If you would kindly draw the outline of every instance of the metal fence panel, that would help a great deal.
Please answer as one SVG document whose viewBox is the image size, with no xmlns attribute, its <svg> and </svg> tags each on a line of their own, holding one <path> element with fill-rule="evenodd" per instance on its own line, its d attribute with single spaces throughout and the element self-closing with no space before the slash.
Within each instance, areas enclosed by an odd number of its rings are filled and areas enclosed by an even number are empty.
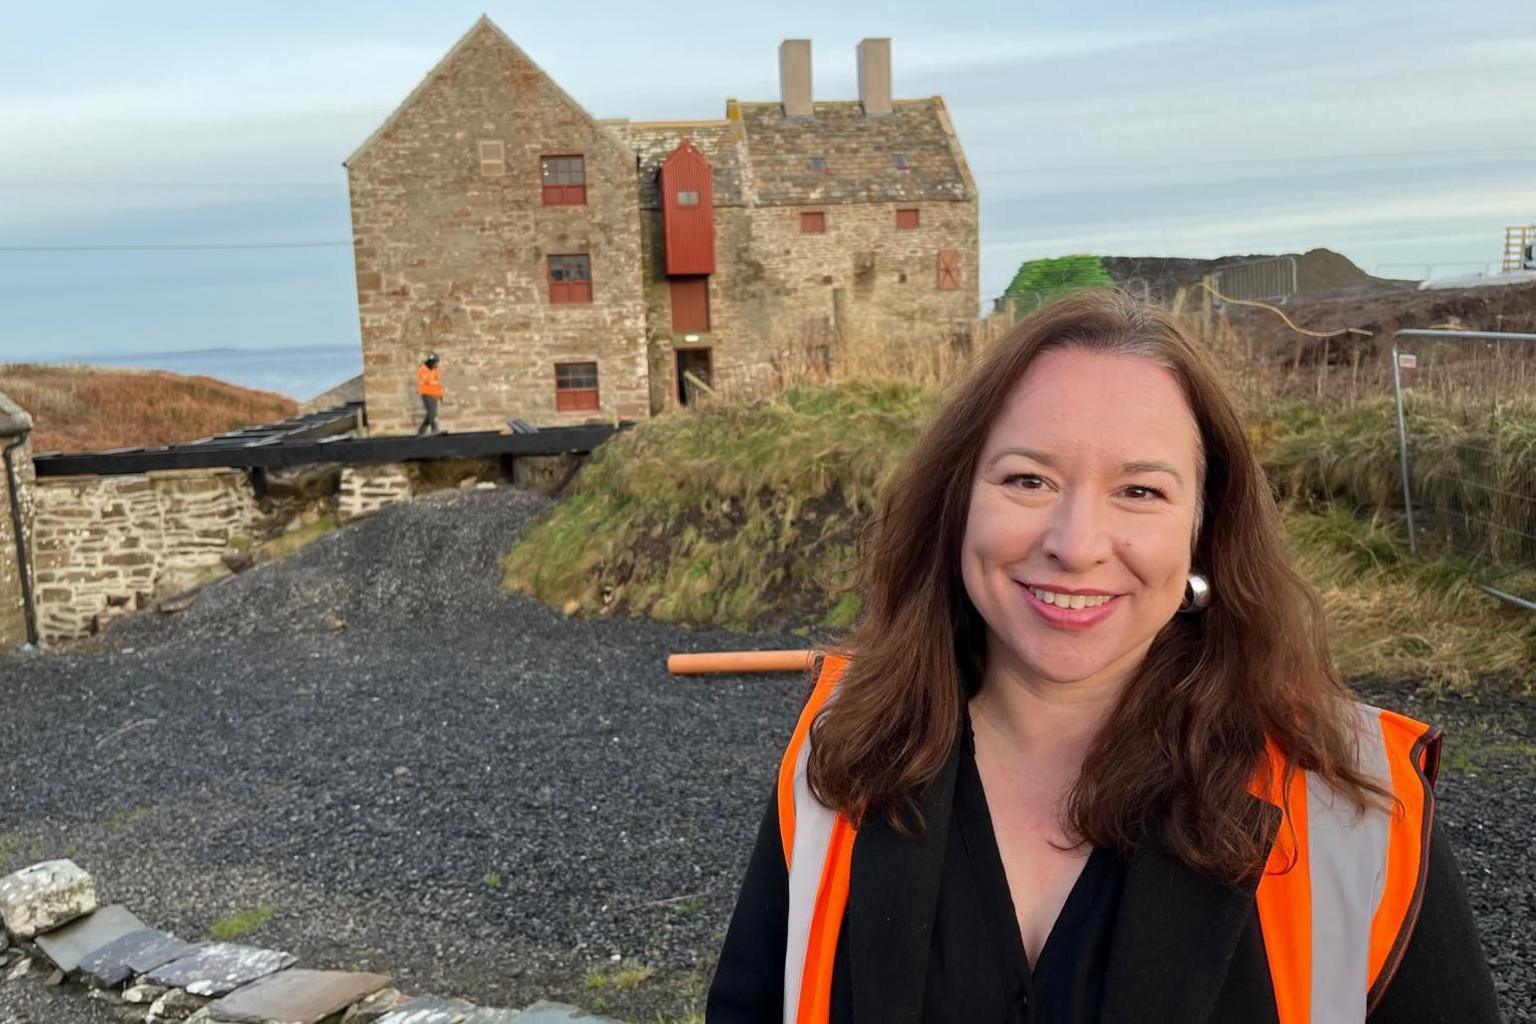
<svg viewBox="0 0 1536 1024">
<path fill-rule="evenodd" d="M 1412 555 L 1457 555 L 1501 576 L 1520 580 L 1515 594 L 1484 583 L 1481 589 L 1536 611 L 1536 334 L 1440 329 L 1407 329 L 1396 332 L 1391 351 L 1403 492 Z"/>
</svg>

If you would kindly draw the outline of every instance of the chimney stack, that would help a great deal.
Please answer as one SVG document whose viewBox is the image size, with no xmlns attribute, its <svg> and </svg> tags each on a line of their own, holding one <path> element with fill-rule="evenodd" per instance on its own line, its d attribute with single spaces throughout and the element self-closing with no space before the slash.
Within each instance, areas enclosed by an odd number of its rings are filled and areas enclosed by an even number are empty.
<svg viewBox="0 0 1536 1024">
<path fill-rule="evenodd" d="M 889 38 L 866 38 L 857 45 L 857 74 L 859 86 L 859 97 L 866 116 L 886 115 L 892 113 L 891 42 Z"/>
<path fill-rule="evenodd" d="M 781 44 L 779 51 L 781 98 L 783 112 L 786 117 L 813 117 L 812 95 L 811 39 L 786 39 Z"/>
</svg>

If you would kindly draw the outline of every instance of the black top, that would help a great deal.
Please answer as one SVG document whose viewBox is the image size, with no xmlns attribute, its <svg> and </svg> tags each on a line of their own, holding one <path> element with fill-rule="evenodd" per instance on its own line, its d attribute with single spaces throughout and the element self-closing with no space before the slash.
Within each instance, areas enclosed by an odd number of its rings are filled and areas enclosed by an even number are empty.
<svg viewBox="0 0 1536 1024">
<path fill-rule="evenodd" d="M 1066 900 L 1033 968 L 1028 962 L 974 754 L 974 738 L 967 720 L 956 780 L 955 799 L 928 964 L 923 1019 L 930 1024 L 1086 1024 L 1100 1021 L 1104 981 L 1125 872 L 1125 861 L 1108 850 L 1093 849 Z"/>
</svg>

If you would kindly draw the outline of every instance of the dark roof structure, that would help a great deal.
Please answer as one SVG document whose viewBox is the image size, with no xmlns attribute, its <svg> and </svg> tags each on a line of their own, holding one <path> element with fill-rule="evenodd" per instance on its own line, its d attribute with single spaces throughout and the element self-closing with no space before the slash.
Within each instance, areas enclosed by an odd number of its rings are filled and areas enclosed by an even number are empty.
<svg viewBox="0 0 1536 1024">
<path fill-rule="evenodd" d="M 940 97 L 894 101 L 890 115 L 866 116 L 859 101 L 815 102 L 813 117 L 786 117 L 780 102 L 728 102 L 728 119 L 668 122 L 632 122 L 616 119 L 600 122 L 633 149 L 638 159 L 639 199 L 642 209 L 660 209 L 656 172 L 662 161 L 685 139 L 691 140 L 713 165 L 714 205 L 723 207 L 842 204 L 868 202 L 956 201 L 976 198 L 975 188 Z"/>
</svg>

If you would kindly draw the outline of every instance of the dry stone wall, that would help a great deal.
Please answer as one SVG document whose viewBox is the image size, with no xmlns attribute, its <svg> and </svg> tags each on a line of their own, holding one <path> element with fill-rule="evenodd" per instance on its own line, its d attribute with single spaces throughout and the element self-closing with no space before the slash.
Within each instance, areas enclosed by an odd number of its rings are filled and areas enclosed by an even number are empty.
<svg viewBox="0 0 1536 1024">
<path fill-rule="evenodd" d="M 145 607 L 154 595 L 191 585 L 202 572 L 218 567 L 225 551 L 262 531 L 265 519 L 243 470 L 194 470 L 118 476 L 45 478 L 35 486 L 34 558 L 38 623 L 44 641 L 75 639 L 89 634 L 114 614 Z"/>
<path fill-rule="evenodd" d="M 21 644 L 28 640 L 22 586 L 22 573 L 26 571 L 18 552 L 9 488 L 3 478 L 4 468 L 0 464 L 0 648 Z M 19 485 L 18 500 L 24 544 L 30 556 L 33 513 L 33 489 L 34 477 L 30 441 L 10 452 Z M 0 449 L 8 446 L 32 426 L 31 417 L 0 392 Z"/>
</svg>

